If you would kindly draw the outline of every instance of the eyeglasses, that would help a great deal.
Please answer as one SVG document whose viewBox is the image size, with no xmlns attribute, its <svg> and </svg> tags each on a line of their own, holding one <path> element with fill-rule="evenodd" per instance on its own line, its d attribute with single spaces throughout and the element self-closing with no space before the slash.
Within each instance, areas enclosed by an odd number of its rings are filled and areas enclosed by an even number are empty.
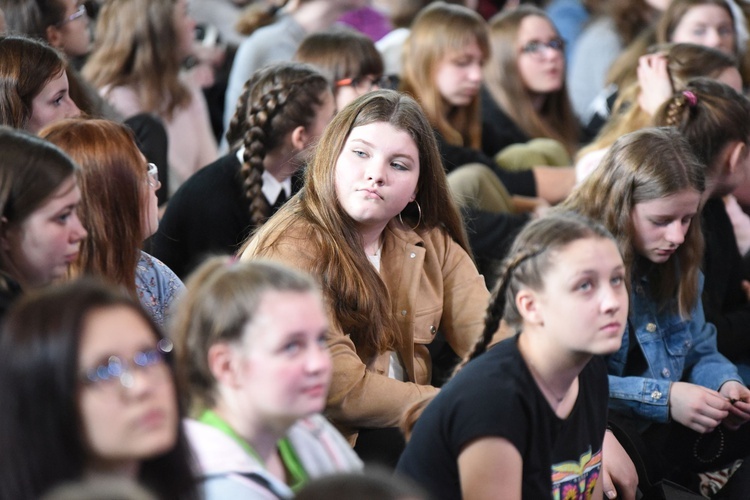
<svg viewBox="0 0 750 500">
<path fill-rule="evenodd" d="M 88 370 L 80 376 L 80 381 L 85 386 L 111 390 L 116 387 L 115 381 L 119 381 L 120 386 L 127 389 L 133 387 L 135 381 L 134 372 L 139 371 L 151 376 L 157 373 L 159 369 L 165 367 L 165 355 L 172 351 L 173 346 L 172 342 L 162 338 L 154 349 L 135 353 L 130 361 L 124 360 L 116 356 L 109 356 L 107 363 Z"/>
<path fill-rule="evenodd" d="M 528 43 L 521 48 L 521 53 L 529 54 L 537 58 L 542 58 L 546 49 L 550 49 L 560 53 L 564 50 L 565 44 L 564 40 L 560 38 L 556 38 L 546 42 L 536 41 L 532 41 Z"/>
<path fill-rule="evenodd" d="M 347 78 L 339 80 L 335 83 L 336 87 L 352 86 L 357 92 L 363 93 L 371 91 L 376 87 L 381 88 L 390 89 L 394 87 L 393 77 L 384 75 L 376 78 L 368 77 L 367 76 L 352 78 Z"/>
<path fill-rule="evenodd" d="M 157 189 L 162 185 L 158 177 L 158 167 L 153 163 L 148 163 L 147 165 L 148 183 L 150 187 Z"/>
<path fill-rule="evenodd" d="M 74 13 L 64 19 L 56 24 L 56 27 L 61 27 L 68 23 L 87 15 L 87 11 L 85 5 L 81 4 Z"/>
</svg>

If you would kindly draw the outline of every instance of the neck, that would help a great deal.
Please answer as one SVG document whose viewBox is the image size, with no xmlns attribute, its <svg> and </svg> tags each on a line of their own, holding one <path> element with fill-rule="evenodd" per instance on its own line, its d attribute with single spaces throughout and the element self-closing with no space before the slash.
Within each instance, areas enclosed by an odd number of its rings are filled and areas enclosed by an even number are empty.
<svg viewBox="0 0 750 500">
<path fill-rule="evenodd" d="M 137 460 L 128 460 L 111 462 L 107 461 L 97 460 L 92 463 L 88 466 L 85 474 L 87 477 L 110 476 L 125 477 L 131 479 L 136 480 L 140 471 L 140 462 Z"/>
<path fill-rule="evenodd" d="M 291 11 L 291 15 L 303 28 L 308 33 L 324 30 L 332 26 L 339 18 L 344 13 L 351 9 L 348 7 L 342 7 L 338 5 L 344 2 L 332 2 L 329 0 L 313 0 L 305 2 L 299 2 L 296 7 Z"/>
<path fill-rule="evenodd" d="M 290 177 L 299 170 L 303 163 L 298 157 L 296 150 L 291 152 L 275 151 L 268 152 L 264 158 L 263 163 L 263 168 L 271 174 L 274 178 L 280 182 L 284 181 Z"/>
<path fill-rule="evenodd" d="M 518 337 L 518 348 L 537 385 L 554 411 L 563 418 L 569 413 L 577 397 L 577 377 L 591 358 L 589 354 L 575 354 L 560 348 L 553 342 L 541 335 L 543 332 L 524 330 Z"/>
<path fill-rule="evenodd" d="M 262 422 L 258 419 L 235 410 L 228 408 L 228 405 L 220 403 L 212 410 L 227 423 L 236 434 L 248 443 L 259 456 L 263 463 L 267 463 L 277 452 L 277 444 L 279 440 L 285 436 L 291 424 L 287 425 L 278 421 L 273 424 L 269 424 Z"/>
<path fill-rule="evenodd" d="M 542 108 L 546 102 L 547 96 L 546 94 L 542 94 L 532 93 L 531 96 L 531 100 L 532 106 L 537 113 L 541 113 Z"/>
<path fill-rule="evenodd" d="M 364 251 L 368 255 L 375 255 L 381 246 L 382 240 L 382 235 L 385 225 L 374 228 L 360 228 L 359 233 L 362 239 Z"/>
</svg>

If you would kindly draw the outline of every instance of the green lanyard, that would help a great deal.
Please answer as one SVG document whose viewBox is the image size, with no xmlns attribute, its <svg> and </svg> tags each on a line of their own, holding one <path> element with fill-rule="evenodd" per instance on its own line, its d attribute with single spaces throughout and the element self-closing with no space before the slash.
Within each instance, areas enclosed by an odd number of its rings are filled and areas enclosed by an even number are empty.
<svg viewBox="0 0 750 500">
<path fill-rule="evenodd" d="M 308 476 L 287 437 L 283 437 L 277 444 L 280 455 L 283 463 L 290 476 L 290 488 L 296 492 L 308 482 Z M 210 410 L 205 410 L 198 419 L 198 421 L 221 431 L 231 438 L 249 454 L 265 467 L 264 462 L 252 446 L 232 429 L 229 424 L 214 412 Z"/>
</svg>

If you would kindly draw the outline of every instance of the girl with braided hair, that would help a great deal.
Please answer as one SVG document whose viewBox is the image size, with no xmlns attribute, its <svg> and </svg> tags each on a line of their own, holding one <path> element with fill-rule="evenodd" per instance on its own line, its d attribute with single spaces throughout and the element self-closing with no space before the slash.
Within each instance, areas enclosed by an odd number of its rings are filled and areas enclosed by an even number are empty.
<svg viewBox="0 0 750 500">
<path fill-rule="evenodd" d="M 335 106 L 329 82 L 312 67 L 299 63 L 280 63 L 258 70 L 246 84 L 227 135 L 231 148 L 230 153 L 196 173 L 172 197 L 153 241 L 153 254 L 167 264 L 178 276 L 185 277 L 208 254 L 233 254 L 251 231 L 264 223 L 300 185 L 292 177 L 306 161 L 312 144 L 316 141 L 333 115 Z"/>
<path fill-rule="evenodd" d="M 607 419 L 607 385 L 605 364 L 599 356 L 618 350 L 627 318 L 628 304 L 626 270 L 615 240 L 603 226 L 575 213 L 559 211 L 530 223 L 520 232 L 509 253 L 487 310 L 483 333 L 456 375 L 428 405 L 414 427 L 411 437 L 397 469 L 423 485 L 437 499 L 520 498 L 601 498 L 602 449 Z M 519 333 L 486 350 L 502 319 Z"/>
<path fill-rule="evenodd" d="M 330 326 L 328 341 L 333 361 L 333 377 L 325 413 L 356 446 L 361 457 L 395 465 L 404 443 L 396 427 L 404 410 L 427 395 L 436 393 L 440 380 L 441 355 L 465 355 L 481 331 L 481 317 L 489 293 L 470 256 L 462 222 L 448 191 L 446 176 L 429 123 L 415 99 L 391 90 L 376 90 L 359 97 L 338 113 L 325 131 L 305 172 L 304 188 L 262 226 L 243 249 L 241 259 L 272 258 L 308 272 L 320 281 L 326 303 Z"/>
<path fill-rule="evenodd" d="M 700 268 L 704 245 L 699 215 L 707 189 L 713 189 L 717 177 L 706 177 L 705 157 L 698 159 L 680 132 L 670 127 L 644 129 L 624 136 L 615 142 L 602 163 L 565 202 L 566 207 L 602 221 L 618 241 L 632 280 L 628 325 L 619 350 L 608 357 L 610 419 L 616 421 L 618 431 L 630 437 L 620 442 L 636 443 L 635 449 L 627 449 L 639 469 L 640 487 L 644 490 L 664 478 L 697 489 L 698 473 L 719 470 L 748 454 L 749 427 L 739 427 L 750 419 L 750 391 L 744 384 L 735 366 L 716 349 L 716 327 L 706 321 L 701 296 L 704 280 Z M 716 149 L 714 140 L 726 133 L 722 122 L 713 137 L 691 135 L 691 140 L 701 142 L 704 156 L 708 151 L 731 153 L 733 147 Z M 689 90 L 667 104 L 668 108 L 699 105 L 699 97 Z M 705 107 L 689 111 L 704 114 Z M 714 491 L 704 491 L 709 497 Z"/>
</svg>

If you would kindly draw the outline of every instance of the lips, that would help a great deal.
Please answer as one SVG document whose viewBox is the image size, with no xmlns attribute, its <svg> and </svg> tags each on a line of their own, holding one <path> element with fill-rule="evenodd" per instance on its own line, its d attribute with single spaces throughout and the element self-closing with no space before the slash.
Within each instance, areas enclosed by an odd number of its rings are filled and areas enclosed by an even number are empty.
<svg viewBox="0 0 750 500">
<path fill-rule="evenodd" d="M 610 333 L 622 333 L 623 329 L 622 324 L 619 322 L 612 322 L 607 324 L 600 328 L 602 331 Z"/>
<path fill-rule="evenodd" d="M 303 388 L 301 392 L 305 395 L 311 397 L 325 397 L 327 390 L 327 385 L 322 383 Z"/>
<path fill-rule="evenodd" d="M 376 189 L 366 188 L 362 188 L 364 189 L 359 189 L 358 192 L 363 193 L 366 199 L 384 199 Z"/>
<path fill-rule="evenodd" d="M 162 410 L 156 409 L 148 411 L 142 416 L 138 420 L 138 425 L 143 428 L 148 429 L 152 429 L 161 427 L 165 423 L 166 417 L 166 413 Z"/>
</svg>

